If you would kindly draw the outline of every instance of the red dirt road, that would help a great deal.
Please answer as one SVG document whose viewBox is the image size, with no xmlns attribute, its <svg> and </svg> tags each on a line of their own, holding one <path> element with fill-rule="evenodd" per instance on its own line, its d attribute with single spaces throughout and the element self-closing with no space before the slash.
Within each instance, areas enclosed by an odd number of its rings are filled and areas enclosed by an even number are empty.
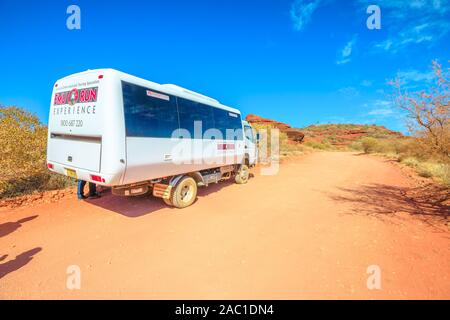
<svg viewBox="0 0 450 320">
<path fill-rule="evenodd" d="M 414 186 L 414 182 L 397 167 L 383 159 L 346 153 L 323 152 L 310 154 L 282 165 L 276 176 L 262 176 L 258 174 L 246 185 L 223 183 L 201 190 L 198 201 L 192 206 L 182 210 L 167 208 L 161 200 L 147 197 L 135 198 L 120 198 L 108 194 L 99 199 L 86 202 L 65 198 L 57 203 L 43 204 L 22 208 L 0 210 L 0 299 L 71 298 L 230 299 L 302 299 L 306 298 L 395 299 L 429 298 L 450 299 L 450 241 L 448 228 L 441 220 L 445 208 L 432 208 L 415 202 L 405 196 L 405 190 Z M 67 267 L 75 264 L 81 269 L 81 290 L 66 289 Z M 378 265 L 381 271 L 381 289 L 369 290 L 366 284 L 369 265 Z"/>
</svg>

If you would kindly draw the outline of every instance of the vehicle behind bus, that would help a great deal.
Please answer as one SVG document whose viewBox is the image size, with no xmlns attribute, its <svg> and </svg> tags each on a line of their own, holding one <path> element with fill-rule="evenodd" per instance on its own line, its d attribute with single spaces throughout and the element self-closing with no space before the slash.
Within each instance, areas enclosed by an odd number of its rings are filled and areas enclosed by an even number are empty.
<svg viewBox="0 0 450 320">
<path fill-rule="evenodd" d="M 168 204 L 177 207 L 186 207 L 195 201 L 198 187 L 232 178 L 238 183 L 247 183 L 249 176 L 249 167 L 254 166 L 257 160 L 257 151 L 254 132 L 250 124 L 242 121 L 240 111 L 223 105 L 216 100 L 174 85 L 162 85 L 148 81 L 111 69 L 102 69 L 83 72 L 60 79 L 54 85 L 50 109 L 47 158 L 48 167 L 51 171 L 78 179 L 110 187 L 114 195 L 135 196 L 151 192 L 154 196 L 162 198 Z"/>
</svg>

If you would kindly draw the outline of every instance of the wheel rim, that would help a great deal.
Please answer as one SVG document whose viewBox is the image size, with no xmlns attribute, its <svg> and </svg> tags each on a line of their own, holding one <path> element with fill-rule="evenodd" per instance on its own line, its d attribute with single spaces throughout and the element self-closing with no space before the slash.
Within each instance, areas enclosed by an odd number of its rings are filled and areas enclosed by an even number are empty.
<svg viewBox="0 0 450 320">
<path fill-rule="evenodd" d="M 180 195 L 180 199 L 184 204 L 191 202 L 194 196 L 194 190 L 195 187 L 193 182 L 189 180 L 188 179 L 182 187 L 181 186 Z"/>
<path fill-rule="evenodd" d="M 248 178 L 248 169 L 243 167 L 242 169 L 241 167 L 240 174 L 240 178 L 243 180 L 247 180 Z"/>
</svg>

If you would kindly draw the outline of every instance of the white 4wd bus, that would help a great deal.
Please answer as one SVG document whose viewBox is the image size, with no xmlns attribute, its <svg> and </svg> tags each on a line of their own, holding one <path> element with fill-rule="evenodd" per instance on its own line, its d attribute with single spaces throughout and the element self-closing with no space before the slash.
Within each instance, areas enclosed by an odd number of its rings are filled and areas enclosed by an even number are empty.
<svg viewBox="0 0 450 320">
<path fill-rule="evenodd" d="M 59 80 L 54 85 L 50 110 L 47 158 L 48 168 L 54 172 L 112 188 L 113 194 L 127 196 L 141 195 L 150 192 L 157 197 L 163 198 L 166 203 L 181 208 L 191 205 L 196 199 L 198 186 L 206 186 L 226 178 L 234 178 L 237 183 L 247 183 L 249 176 L 249 167 L 255 165 L 257 158 L 257 149 L 255 143 L 255 134 L 249 123 L 242 122 L 239 110 L 222 105 L 216 100 L 174 85 L 162 85 L 148 81 L 111 69 L 100 69 L 74 74 Z"/>
</svg>

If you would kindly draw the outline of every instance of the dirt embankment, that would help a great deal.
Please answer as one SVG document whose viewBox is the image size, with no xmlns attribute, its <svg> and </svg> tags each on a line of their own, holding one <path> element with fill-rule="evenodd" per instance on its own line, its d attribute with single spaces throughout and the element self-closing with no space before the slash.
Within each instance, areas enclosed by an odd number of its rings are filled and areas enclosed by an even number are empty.
<svg viewBox="0 0 450 320">
<path fill-rule="evenodd" d="M 0 298 L 144 298 L 223 299 L 374 298 L 399 299 L 426 298 L 450 299 L 450 242 L 447 222 L 448 206 L 429 197 L 416 197 L 414 191 L 419 187 L 395 165 L 384 159 L 351 153 L 317 152 L 283 164 L 276 175 L 261 175 L 258 169 L 247 185 L 238 185 L 225 182 L 201 189 L 198 201 L 191 207 L 181 210 L 166 207 L 161 200 L 147 197 L 129 198 L 115 197 L 107 193 L 100 199 L 78 202 L 73 194 L 54 202 L 16 208 L 0 208 Z M 81 272 L 81 290 L 69 290 L 66 286 L 69 266 L 77 266 Z M 381 272 L 381 288 L 372 290 L 367 287 L 368 269 L 376 265 Z"/>
</svg>

